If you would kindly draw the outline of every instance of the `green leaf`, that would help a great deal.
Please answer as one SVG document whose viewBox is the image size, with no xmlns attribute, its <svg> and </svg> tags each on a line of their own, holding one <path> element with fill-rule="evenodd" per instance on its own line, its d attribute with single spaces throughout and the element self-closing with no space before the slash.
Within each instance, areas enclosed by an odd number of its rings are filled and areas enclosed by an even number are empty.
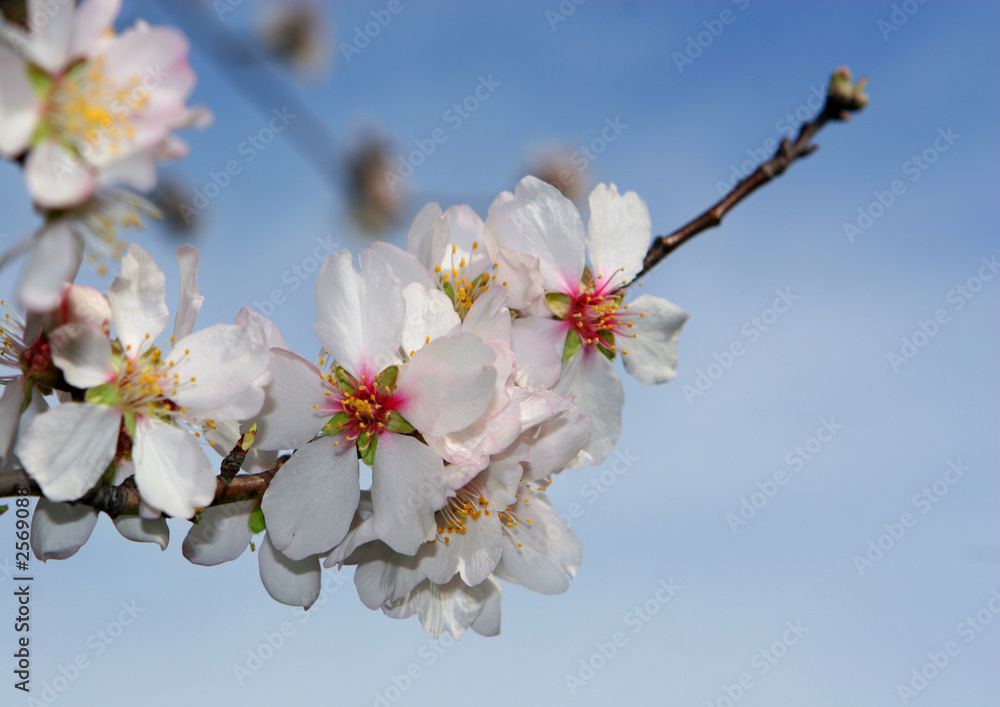
<svg viewBox="0 0 1000 707">
<path fill-rule="evenodd" d="M 409 434 L 415 431 L 415 428 L 409 423 L 396 411 L 392 409 L 389 413 L 386 425 L 388 431 L 400 434 Z"/>
<path fill-rule="evenodd" d="M 248 526 L 252 533 L 256 534 L 263 532 L 266 528 L 266 521 L 262 510 L 260 506 L 257 506 L 250 515 L 248 521 Z"/>
<path fill-rule="evenodd" d="M 396 382 L 398 375 L 398 366 L 393 365 L 384 370 L 376 376 L 376 386 L 379 388 L 384 388 L 391 393 L 395 388 Z"/>
<path fill-rule="evenodd" d="M 546 303 L 552 313 L 559 319 L 565 319 L 569 316 L 573 303 L 573 298 L 567 294 L 555 292 L 546 292 L 545 297 Z"/>
<path fill-rule="evenodd" d="M 563 364 L 568 361 L 579 351 L 582 346 L 582 340 L 576 330 L 571 329 L 567 335 L 562 360 Z"/>
<path fill-rule="evenodd" d="M 327 435 L 332 435 L 340 433 L 345 425 L 349 422 L 350 416 L 347 412 L 341 411 L 332 417 L 322 429 L 320 434 Z"/>
<path fill-rule="evenodd" d="M 346 395 L 356 395 L 359 384 L 355 378 L 343 368 L 338 366 L 335 370 L 335 377 L 337 382 L 337 386 L 340 391 Z"/>
<path fill-rule="evenodd" d="M 373 466 L 374 459 L 377 447 L 378 436 L 376 435 L 367 436 L 367 432 L 364 436 L 368 437 L 366 444 L 363 449 L 361 446 L 361 439 L 359 436 L 358 444 L 362 454 L 362 461 L 369 466 Z"/>
</svg>

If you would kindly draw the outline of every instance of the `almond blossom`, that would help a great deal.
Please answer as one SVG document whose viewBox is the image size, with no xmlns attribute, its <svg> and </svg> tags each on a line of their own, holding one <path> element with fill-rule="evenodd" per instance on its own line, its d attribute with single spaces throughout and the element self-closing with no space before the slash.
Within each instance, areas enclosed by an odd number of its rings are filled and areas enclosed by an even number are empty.
<svg viewBox="0 0 1000 707">
<path fill-rule="evenodd" d="M 189 245 L 178 250 L 183 288 L 170 351 L 164 354 L 154 342 L 166 326 L 169 314 L 165 301 L 165 276 L 146 251 L 133 243 L 123 260 L 121 271 L 111 286 L 108 298 L 117 339 L 110 340 L 107 330 L 81 323 L 66 324 L 51 333 L 52 358 L 69 384 L 85 392 L 81 402 L 66 402 L 34 419 L 15 449 L 26 470 L 52 501 L 75 501 L 95 485 L 115 459 L 133 460 L 138 490 L 148 507 L 175 517 L 191 517 L 197 508 L 210 504 L 215 492 L 215 473 L 196 438 L 216 420 L 241 419 L 255 414 L 263 404 L 268 352 L 252 327 L 218 324 L 191 334 L 200 300 L 196 287 L 197 251 Z"/>
</svg>

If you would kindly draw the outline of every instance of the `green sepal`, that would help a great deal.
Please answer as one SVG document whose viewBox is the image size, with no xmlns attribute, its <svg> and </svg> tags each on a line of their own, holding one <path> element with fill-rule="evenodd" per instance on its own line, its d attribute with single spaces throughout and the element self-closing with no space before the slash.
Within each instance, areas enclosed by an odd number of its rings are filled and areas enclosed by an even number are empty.
<svg viewBox="0 0 1000 707">
<path fill-rule="evenodd" d="M 583 343 L 581 338 L 576 330 L 571 329 L 567 335 L 562 360 L 563 364 L 571 359 L 580 349 Z"/>
<path fill-rule="evenodd" d="M 363 462 L 369 466 L 373 466 L 374 459 L 377 447 L 378 435 L 370 435 L 363 433 L 358 439 L 358 448 L 361 452 L 361 458 Z M 364 437 L 364 447 L 362 442 Z"/>
<path fill-rule="evenodd" d="M 454 288 L 449 280 L 442 283 L 441 288 L 448 297 L 454 302 L 455 297 L 455 293 Z"/>
<path fill-rule="evenodd" d="M 350 415 L 343 410 L 332 417 L 322 429 L 320 434 L 327 435 L 331 435 L 340 433 L 345 425 L 350 421 Z"/>
<path fill-rule="evenodd" d="M 389 413 L 386 425 L 386 429 L 391 432 L 401 434 L 409 434 L 415 431 L 415 428 L 396 411 L 392 409 Z"/>
<path fill-rule="evenodd" d="M 23 390 L 22 401 L 20 411 L 22 414 L 27 410 L 31 403 L 34 385 L 30 378 L 26 376 L 23 383 Z"/>
<path fill-rule="evenodd" d="M 116 465 L 114 461 L 112 461 L 105 470 L 101 477 L 101 481 L 106 483 L 111 484 L 114 478 L 116 469 Z"/>
<path fill-rule="evenodd" d="M 265 518 L 262 510 L 260 506 L 257 506 L 251 513 L 248 520 L 248 526 L 252 533 L 257 534 L 263 532 L 266 528 Z"/>
<path fill-rule="evenodd" d="M 573 303 L 573 298 L 567 294 L 555 292 L 546 292 L 545 297 L 547 306 L 558 319 L 565 319 L 569 316 Z"/>
<path fill-rule="evenodd" d="M 110 406 L 114 406 L 119 404 L 119 399 L 118 392 L 112 383 L 107 383 L 96 387 L 88 389 L 85 396 L 85 401 L 94 404 Z"/>
<path fill-rule="evenodd" d="M 52 77 L 42 69 L 33 65 L 29 65 L 27 69 L 29 80 L 37 94 L 43 95 L 47 93 L 52 85 L 53 81 Z"/>
<path fill-rule="evenodd" d="M 385 389 L 390 392 L 395 389 L 396 382 L 398 375 L 398 366 L 393 365 L 384 370 L 376 376 L 376 387 Z"/>
<path fill-rule="evenodd" d="M 346 395 L 356 395 L 359 384 L 357 380 L 343 368 L 338 366 L 335 370 L 335 377 L 337 382 L 337 386 L 340 391 Z"/>
<path fill-rule="evenodd" d="M 123 418 L 126 430 L 131 438 L 135 439 L 136 431 L 136 418 L 135 413 L 130 410 L 126 409 L 123 412 Z"/>
<path fill-rule="evenodd" d="M 596 333 L 598 337 L 607 344 L 607 347 L 599 345 L 596 347 L 600 353 L 610 360 L 615 359 L 616 352 L 614 348 L 615 344 L 614 334 L 609 330 L 601 330 Z"/>
<path fill-rule="evenodd" d="M 0 516 L 1 516 L 9 510 L 9 506 L 5 505 L 1 505 L 3 506 L 0 506 Z"/>
</svg>

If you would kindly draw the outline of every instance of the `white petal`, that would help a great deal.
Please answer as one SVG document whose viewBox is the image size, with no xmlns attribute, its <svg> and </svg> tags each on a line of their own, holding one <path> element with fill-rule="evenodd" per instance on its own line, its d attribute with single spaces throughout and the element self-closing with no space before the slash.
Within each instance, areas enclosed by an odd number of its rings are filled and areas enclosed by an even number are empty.
<svg viewBox="0 0 1000 707">
<path fill-rule="evenodd" d="M 330 399 L 326 394 L 329 389 L 322 383 L 320 371 L 310 362 L 294 353 L 275 348 L 270 352 L 272 381 L 267 387 L 265 403 L 257 417 L 258 431 L 254 446 L 263 450 L 297 449 L 304 446 L 319 432 L 334 413 L 326 408 Z"/>
<path fill-rule="evenodd" d="M 67 221 L 59 221 L 42 229 L 33 237 L 32 247 L 17 288 L 19 298 L 28 311 L 47 312 L 59 307 L 66 284 L 75 278 L 82 260 L 84 247 L 83 239 L 75 232 Z"/>
<path fill-rule="evenodd" d="M 70 56 L 76 57 L 88 55 L 95 46 L 101 39 L 106 30 L 111 28 L 120 11 L 121 5 L 121 0 L 86 0 L 78 5 L 74 19 L 72 35 L 70 46 Z"/>
<path fill-rule="evenodd" d="M 652 237 L 651 223 L 648 208 L 643 200 L 634 192 L 629 191 L 620 196 L 615 185 L 598 184 L 589 195 L 590 213 L 587 235 L 587 250 L 595 277 L 602 276 L 606 282 L 613 278 L 614 287 L 630 282 L 640 270 Z"/>
<path fill-rule="evenodd" d="M 295 561 L 328 551 L 343 539 L 349 528 L 360 498 L 359 469 L 354 446 L 341 442 L 339 446 L 333 446 L 337 440 L 331 437 L 323 437 L 298 449 L 278 471 L 264 495 L 262 505 L 270 539 L 281 552 Z"/>
<path fill-rule="evenodd" d="M 294 562 L 275 549 L 268 534 L 264 539 L 258 552 L 259 572 L 262 583 L 269 595 L 278 602 L 292 606 L 301 606 L 305 609 L 309 609 L 319 596 L 321 588 L 321 575 L 318 557 L 310 556 Z"/>
<path fill-rule="evenodd" d="M 642 383 L 649 385 L 669 382 L 675 377 L 678 360 L 677 344 L 680 332 L 688 317 L 684 311 L 669 301 L 650 295 L 643 295 L 631 303 L 628 312 L 635 315 L 629 317 L 635 337 L 632 341 L 622 341 L 620 348 L 627 348 L 628 354 L 622 356 L 626 371 Z"/>
<path fill-rule="evenodd" d="M 396 285 L 388 265 L 367 248 L 358 255 L 362 269 L 360 273 L 354 269 L 352 256 L 347 249 L 331 254 L 324 263 L 318 276 L 316 290 L 317 322 L 314 328 L 322 344 L 340 365 L 357 377 L 363 375 L 374 376 L 387 367 L 399 361 L 398 353 L 405 312 L 405 301 L 400 290 Z"/>
<path fill-rule="evenodd" d="M 508 511 L 518 520 L 517 524 L 506 529 L 503 554 L 496 572 L 498 577 L 521 585 L 530 590 L 549 595 L 565 592 L 582 561 L 582 545 L 566 524 L 543 498 L 522 487 L 522 495 L 517 504 Z M 530 503 L 525 503 L 525 498 L 530 499 Z"/>
<path fill-rule="evenodd" d="M 443 248 L 440 237 L 436 238 L 436 232 L 441 231 L 441 222 L 442 212 L 439 204 L 431 202 L 427 204 L 419 211 L 407 233 L 406 246 L 406 251 L 414 255 L 425 268 L 432 269 L 438 264 Z"/>
<path fill-rule="evenodd" d="M 470 586 L 474 586 L 485 580 L 494 570 L 501 556 L 503 543 L 500 521 L 495 508 L 488 517 L 484 513 L 477 519 L 467 518 L 464 533 L 452 533 L 447 544 L 440 539 L 432 545 L 432 552 L 421 554 L 420 568 L 430 581 L 440 584 L 446 584 L 458 572 L 465 583 Z"/>
<path fill-rule="evenodd" d="M 53 361 L 62 371 L 68 383 L 80 389 L 96 387 L 114 380 L 115 376 L 112 365 L 112 355 L 111 344 L 105 332 L 84 324 L 70 323 L 51 331 L 50 340 Z"/>
<path fill-rule="evenodd" d="M 433 513 L 444 505 L 448 489 L 445 480 L 443 459 L 431 448 L 412 437 L 385 432 L 379 436 L 373 467 L 372 496 L 375 530 L 378 536 L 395 551 L 409 555 L 415 554 L 422 543 L 432 538 L 437 528 Z"/>
<path fill-rule="evenodd" d="M 205 509 L 200 516 L 199 522 L 191 527 L 183 543 L 182 550 L 183 556 L 195 565 L 212 566 L 237 559 L 248 547 L 253 535 L 248 525 L 250 514 L 261 504 L 257 499 L 225 504 Z"/>
<path fill-rule="evenodd" d="M 590 439 L 585 450 L 571 466 L 580 466 L 588 458 L 592 465 L 600 464 L 613 450 L 620 435 L 624 402 L 624 388 L 611 362 L 592 347 L 584 347 L 565 366 L 562 378 L 555 391 L 564 396 L 572 394 L 575 402 L 590 421 Z"/>
<path fill-rule="evenodd" d="M 481 612 L 470 627 L 477 633 L 485 637 L 492 637 L 500 634 L 501 624 L 501 601 L 502 587 L 500 582 L 495 577 L 490 577 L 480 585 L 485 595 Z"/>
<path fill-rule="evenodd" d="M 422 433 L 440 436 L 463 429 L 477 420 L 485 411 L 490 401 L 497 373 L 492 366 L 495 356 L 493 350 L 472 334 L 458 334 L 436 339 L 416 352 L 409 362 L 400 367 L 395 398 L 400 414 Z"/>
<path fill-rule="evenodd" d="M 133 444 L 133 458 L 135 465 L 135 479 L 141 496 L 147 503 L 169 515 L 178 518 L 189 518 L 194 515 L 196 509 L 206 507 L 214 500 L 216 488 L 215 470 L 193 435 L 184 429 L 146 417 L 140 417 L 137 421 L 136 435 Z"/>
<path fill-rule="evenodd" d="M 87 542 L 97 522 L 98 512 L 88 506 L 65 503 L 55 503 L 45 498 L 39 498 L 31 521 L 30 542 L 32 551 L 38 559 L 44 562 L 50 559 L 62 560 L 71 557 Z"/>
<path fill-rule="evenodd" d="M 236 318 L 236 323 L 242 325 L 254 327 L 264 344 L 268 349 L 275 348 L 290 350 L 289 346 L 283 337 L 278 328 L 272 321 L 260 314 L 250 308 L 244 307 L 239 313 Z"/>
<path fill-rule="evenodd" d="M 462 331 L 476 335 L 486 343 L 510 348 L 512 332 L 511 315 L 507 305 L 507 295 L 503 288 L 492 287 L 478 297 L 469 309 L 462 323 Z"/>
<path fill-rule="evenodd" d="M 402 600 L 382 608 L 386 615 L 397 618 L 406 618 L 417 613 L 425 632 L 438 639 L 445 631 L 457 640 L 482 614 L 485 606 L 495 596 L 499 597 L 499 585 L 494 582 L 484 582 L 474 587 L 466 586 L 458 576 L 442 587 L 427 580 L 422 583 Z M 485 630 L 494 621 L 488 620 L 484 626 Z"/>
<path fill-rule="evenodd" d="M 75 2 L 45 2 L 45 0 L 28 0 L 27 9 L 32 32 L 30 44 L 31 55 L 35 62 L 50 73 L 58 73 L 65 67 L 71 42 L 75 12 Z"/>
<path fill-rule="evenodd" d="M 53 501 L 69 501 L 79 499 L 96 484 L 113 459 L 117 447 L 121 418 L 121 410 L 112 407 L 82 403 L 64 403 L 34 419 L 16 445 L 16 453 L 27 471 L 39 484 L 46 497 Z"/>
<path fill-rule="evenodd" d="M 40 99 L 32 86 L 28 76 L 28 67 L 23 59 L 0 44 L 0 155 L 10 158 L 16 157 L 27 148 L 38 121 L 41 108 Z"/>
<path fill-rule="evenodd" d="M 517 362 L 517 382 L 519 386 L 531 391 L 550 389 L 557 383 L 562 372 L 562 363 L 560 353 L 550 340 L 530 327 L 518 325 L 516 320 L 512 330 L 512 341 L 511 346 Z M 557 337 L 561 334 L 565 342 L 565 331 L 560 327 L 550 327 Z"/>
<path fill-rule="evenodd" d="M 497 267 L 494 272 L 493 282 L 503 285 L 507 292 L 510 309 L 524 310 L 530 307 L 544 295 L 544 284 L 540 271 L 539 260 L 536 256 L 518 253 L 508 248 L 499 248 L 496 257 Z"/>
<path fill-rule="evenodd" d="M 428 339 L 433 340 L 449 333 L 456 327 L 461 325 L 462 321 L 448 296 L 439 290 L 430 288 L 420 283 L 411 283 L 403 288 L 403 293 L 406 304 L 406 315 L 402 331 L 401 340 L 404 351 L 414 351 L 423 347 Z"/>
<path fill-rule="evenodd" d="M 169 528 L 165 518 L 145 518 L 138 516 L 120 516 L 114 520 L 115 527 L 122 536 L 134 542 L 153 543 L 159 545 L 161 551 L 167 548 L 169 540 Z"/>
<path fill-rule="evenodd" d="M 529 440 L 531 451 L 530 461 L 524 464 L 524 479 L 537 481 L 550 477 L 571 465 L 578 455 L 586 446 L 590 437 L 590 419 L 584 415 L 577 406 L 573 406 L 570 410 L 551 420 L 542 423 Z"/>
<path fill-rule="evenodd" d="M 372 243 L 370 247 L 376 254 L 388 264 L 398 286 L 403 288 L 412 283 L 417 282 L 433 289 L 435 285 L 432 276 L 428 270 L 414 254 L 405 251 L 394 245 L 378 241 Z"/>
<path fill-rule="evenodd" d="M 373 543 L 365 548 L 364 557 L 355 572 L 354 581 L 360 599 L 365 606 L 373 610 L 379 608 L 384 604 L 402 599 L 425 578 L 419 566 L 418 558 L 393 552 L 390 548 L 382 543 Z"/>
<path fill-rule="evenodd" d="M 522 253 L 538 256 L 540 271 L 546 290 L 573 294 L 578 291 L 585 264 L 585 238 L 582 220 L 575 205 L 552 186 L 529 175 L 519 182 L 513 195 L 507 192 L 500 195 L 490 207 L 487 224 L 498 245 Z"/>
<path fill-rule="evenodd" d="M 91 287 L 72 284 L 66 289 L 63 297 L 62 308 L 65 312 L 65 318 L 67 322 L 85 324 L 97 329 L 102 329 L 111 322 L 112 314 L 109 301 L 102 293 Z"/>
<path fill-rule="evenodd" d="M 190 245 L 180 246 L 177 252 L 180 271 L 180 299 L 176 315 L 173 336 L 175 340 L 179 340 L 191 334 L 199 311 L 204 301 L 204 296 L 199 294 L 197 285 L 199 253 L 196 247 Z"/>
<path fill-rule="evenodd" d="M 170 315 L 165 301 L 166 293 L 165 276 L 148 252 L 133 242 L 123 258 L 119 273 L 108 289 L 115 329 L 130 358 L 134 360 L 165 328 Z"/>
<path fill-rule="evenodd" d="M 176 392 L 171 394 L 170 399 L 182 408 L 186 408 L 191 416 L 207 418 L 222 418 L 218 410 L 231 407 L 233 401 L 246 402 L 245 409 L 226 409 L 226 417 L 245 419 L 258 413 L 264 400 L 263 392 L 244 396 L 262 374 L 266 372 L 271 356 L 251 326 L 216 324 L 194 333 L 178 341 L 164 362 L 181 382 Z"/>
<path fill-rule="evenodd" d="M 5 465 L 16 439 L 21 419 L 21 408 L 24 398 L 25 380 L 23 376 L 18 376 L 7 382 L 0 398 L 0 465 Z"/>
<path fill-rule="evenodd" d="M 28 154 L 25 164 L 25 179 L 33 200 L 38 206 L 48 209 L 62 209 L 81 205 L 92 197 L 97 183 L 97 179 L 90 166 L 61 143 L 51 139 L 45 139 L 35 145 Z"/>
</svg>

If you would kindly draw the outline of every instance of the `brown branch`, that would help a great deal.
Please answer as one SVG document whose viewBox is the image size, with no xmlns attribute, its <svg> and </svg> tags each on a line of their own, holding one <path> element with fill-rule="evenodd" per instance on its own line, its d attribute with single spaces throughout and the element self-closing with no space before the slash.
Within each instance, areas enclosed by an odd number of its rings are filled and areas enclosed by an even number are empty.
<svg viewBox="0 0 1000 707">
<path fill-rule="evenodd" d="M 757 170 L 737 184 L 725 197 L 699 216 L 669 235 L 656 237 L 644 258 L 642 269 L 633 281 L 647 273 L 681 245 L 700 233 L 719 225 L 726 214 L 746 197 L 781 174 L 795 161 L 812 153 L 818 147 L 811 142 L 816 133 L 829 121 L 848 121 L 851 113 L 864 109 L 868 99 L 864 92 L 865 78 L 852 85 L 849 71 L 842 67 L 833 73 L 824 106 L 814 120 L 802 125 L 794 142 L 784 138 L 772 159 L 759 166 Z"/>
</svg>

